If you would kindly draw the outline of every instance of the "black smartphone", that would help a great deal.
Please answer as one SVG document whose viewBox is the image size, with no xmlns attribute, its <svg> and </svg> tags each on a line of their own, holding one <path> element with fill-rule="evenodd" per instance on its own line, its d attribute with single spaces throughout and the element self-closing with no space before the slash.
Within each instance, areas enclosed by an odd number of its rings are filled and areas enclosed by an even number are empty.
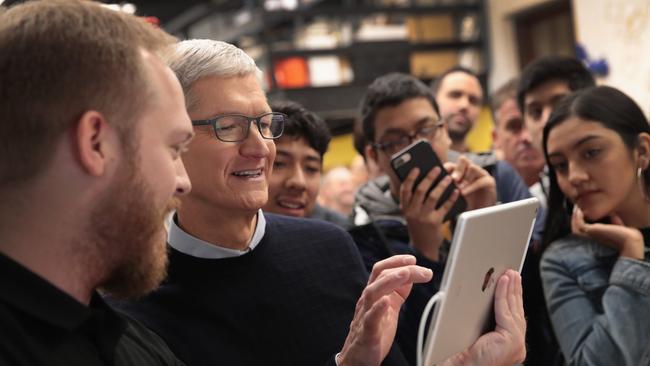
<svg viewBox="0 0 650 366">
<path fill-rule="evenodd" d="M 414 189 L 434 167 L 438 166 L 441 170 L 441 174 L 435 179 L 427 193 L 434 189 L 444 177 L 448 174 L 439 158 L 432 148 L 429 142 L 425 140 L 418 140 L 396 153 L 391 158 L 391 164 L 397 176 L 403 181 L 405 180 L 411 170 L 417 166 L 419 169 L 419 174 L 414 183 Z M 457 218 L 456 216 L 465 211 L 467 207 L 465 199 L 460 194 L 453 206 L 445 216 L 444 221 Z M 453 180 L 442 194 L 435 206 L 436 209 L 443 205 L 449 198 L 456 188 Z"/>
</svg>

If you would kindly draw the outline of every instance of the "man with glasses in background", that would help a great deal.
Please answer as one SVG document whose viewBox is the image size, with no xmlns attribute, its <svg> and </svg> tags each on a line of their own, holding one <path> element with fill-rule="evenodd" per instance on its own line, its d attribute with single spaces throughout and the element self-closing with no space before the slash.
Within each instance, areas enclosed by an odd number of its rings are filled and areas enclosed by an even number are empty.
<svg viewBox="0 0 650 366">
<path fill-rule="evenodd" d="M 471 209 L 495 205 L 497 196 L 495 181 L 489 173 L 461 155 L 455 163 L 448 162 L 447 155 L 451 142 L 447 131 L 448 126 L 440 117 L 437 104 L 429 88 L 419 80 L 409 75 L 397 73 L 392 73 L 378 78 L 369 86 L 361 103 L 362 126 L 365 140 L 365 156 L 376 164 L 385 175 L 373 180 L 362 186 L 357 194 L 355 213 L 366 213 L 368 223 L 352 228 L 350 232 L 359 248 L 367 268 L 371 268 L 376 262 L 395 254 L 411 254 L 416 256 L 419 265 L 433 269 L 434 281 L 414 287 L 401 315 L 397 337 L 400 347 L 411 363 L 415 364 L 415 342 L 419 320 L 426 302 L 438 290 L 444 267 L 444 245 L 449 236 L 449 227 L 443 220 L 458 194 L 452 195 L 448 201 L 438 208 L 434 208 L 439 197 L 453 180 Z M 414 188 L 415 175 L 412 171 L 402 183 L 391 168 L 391 156 L 417 139 L 425 139 L 430 143 L 441 161 L 450 168 L 451 175 L 444 179 L 427 195 L 428 189 L 440 172 L 436 167 Z"/>
</svg>

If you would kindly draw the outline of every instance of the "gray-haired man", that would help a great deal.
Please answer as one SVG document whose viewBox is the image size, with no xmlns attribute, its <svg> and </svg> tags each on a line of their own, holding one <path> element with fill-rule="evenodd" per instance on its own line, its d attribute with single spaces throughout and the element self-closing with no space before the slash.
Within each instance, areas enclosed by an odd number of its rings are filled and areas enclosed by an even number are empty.
<svg viewBox="0 0 650 366">
<path fill-rule="evenodd" d="M 259 72 L 252 59 L 234 46 L 219 41 L 196 40 L 181 42 L 168 61 L 183 85 L 196 135 L 183 159 L 194 190 L 184 198 L 170 229 L 169 242 L 171 248 L 169 277 L 160 289 L 137 304 L 128 304 L 124 307 L 163 337 L 178 356 L 189 365 L 316 365 L 320 364 L 357 365 L 378 365 L 385 358 L 384 364 L 401 365 L 406 363 L 398 349 L 392 346 L 399 310 L 413 283 L 430 281 L 432 272 L 416 265 L 413 256 L 397 256 L 378 263 L 368 278 L 352 239 L 338 227 L 318 221 L 266 214 L 260 210 L 268 198 L 268 179 L 275 155 L 273 139 L 280 136 L 284 117 L 271 111 L 260 85 Z M 508 286 L 515 318 L 520 314 L 516 305 L 518 286 Z M 465 357 L 475 356 L 491 343 L 485 340 Z M 505 325 L 516 331 L 521 330 L 523 319 Z M 505 353 L 524 344 L 514 341 L 505 348 Z M 519 280 L 511 273 L 510 285 Z"/>
</svg>

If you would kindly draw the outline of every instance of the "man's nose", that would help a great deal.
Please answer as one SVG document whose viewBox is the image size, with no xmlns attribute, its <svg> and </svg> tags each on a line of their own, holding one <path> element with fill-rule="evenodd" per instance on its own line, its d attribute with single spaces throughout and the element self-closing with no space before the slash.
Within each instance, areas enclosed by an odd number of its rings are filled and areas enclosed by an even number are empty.
<svg viewBox="0 0 650 366">
<path fill-rule="evenodd" d="M 248 135 L 245 139 L 241 141 L 240 150 L 241 155 L 246 157 L 259 158 L 263 158 L 268 156 L 270 152 L 267 139 L 263 138 L 256 124 L 251 122 L 250 129 Z"/>
<path fill-rule="evenodd" d="M 188 175 L 181 158 L 176 160 L 176 195 L 183 195 L 188 194 L 191 190 L 191 182 Z"/>
</svg>

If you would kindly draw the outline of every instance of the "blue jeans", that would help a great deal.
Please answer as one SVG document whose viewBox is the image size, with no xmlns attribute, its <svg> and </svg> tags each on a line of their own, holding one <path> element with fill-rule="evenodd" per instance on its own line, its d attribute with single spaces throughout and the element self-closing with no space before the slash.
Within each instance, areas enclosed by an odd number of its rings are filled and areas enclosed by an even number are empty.
<svg viewBox="0 0 650 366">
<path fill-rule="evenodd" d="M 548 309 L 555 333 L 568 365 L 624 365 L 635 366 L 640 365 L 650 342 L 650 263 L 618 256 L 617 252 L 610 248 L 587 239 L 574 236 L 568 236 L 555 242 L 545 251 L 540 264 L 541 275 Z"/>
</svg>

